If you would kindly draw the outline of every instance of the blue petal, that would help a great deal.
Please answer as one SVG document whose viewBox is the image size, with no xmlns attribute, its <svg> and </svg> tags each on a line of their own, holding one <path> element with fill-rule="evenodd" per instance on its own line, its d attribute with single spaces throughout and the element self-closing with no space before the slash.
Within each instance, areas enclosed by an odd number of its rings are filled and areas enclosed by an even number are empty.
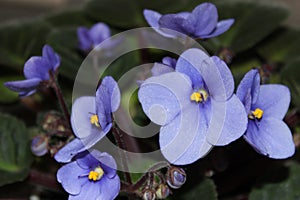
<svg viewBox="0 0 300 200">
<path fill-rule="evenodd" d="M 166 65 L 159 63 L 154 63 L 154 64 L 151 70 L 152 76 L 158 76 L 166 73 L 173 72 L 174 70 L 173 68 L 167 65 Z"/>
<path fill-rule="evenodd" d="M 199 49 L 192 48 L 185 51 L 180 57 L 177 62 L 176 70 L 184 73 L 188 75 L 192 79 L 194 88 L 198 86 L 202 82 L 201 77 L 202 77 L 204 83 L 207 88 L 210 95 L 214 100 L 219 101 L 226 101 L 228 98 L 228 93 L 230 93 L 226 87 L 227 83 L 224 82 L 223 78 L 225 77 L 221 73 L 224 71 L 226 71 L 222 65 L 218 66 L 215 63 L 212 58 L 208 57 L 205 52 Z M 182 61 L 186 63 L 189 62 L 189 64 L 181 65 Z M 225 75 L 227 76 L 226 80 L 231 78 L 228 78 L 229 74 Z"/>
<path fill-rule="evenodd" d="M 212 56 L 211 58 L 212 58 L 216 65 L 218 69 L 222 79 L 223 83 L 225 87 L 227 99 L 231 97 L 234 91 L 234 80 L 232 74 L 230 70 L 224 61 L 220 59 L 220 58 L 216 56 Z"/>
<path fill-rule="evenodd" d="M 4 85 L 11 90 L 19 93 L 20 97 L 23 97 L 28 96 L 32 94 L 36 91 L 36 87 L 38 86 L 41 81 L 41 79 L 37 78 L 32 78 L 27 80 L 17 81 L 5 82 Z"/>
<path fill-rule="evenodd" d="M 158 22 L 162 15 L 159 13 L 155 11 L 151 10 L 149 10 L 145 9 L 143 12 L 145 18 L 149 25 L 154 28 L 155 31 L 162 35 L 166 37 L 175 37 L 175 36 L 168 34 L 159 29 L 160 27 Z"/>
<path fill-rule="evenodd" d="M 174 69 L 175 69 L 177 61 L 175 58 L 168 57 L 164 57 L 162 60 L 162 63 L 173 68 Z"/>
<path fill-rule="evenodd" d="M 77 162 L 72 162 L 70 163 L 65 165 L 58 170 L 57 174 L 57 178 L 58 182 L 60 182 L 65 190 L 70 194 L 76 195 L 80 193 L 85 192 L 81 188 L 87 181 L 88 180 L 86 176 L 86 178 L 80 178 L 79 176 L 86 174 L 89 172 L 79 167 L 76 163 Z"/>
<path fill-rule="evenodd" d="M 114 112 L 119 108 L 121 96 L 119 88 L 117 83 L 112 77 L 108 76 L 102 80 L 101 84 L 97 90 L 96 93 L 96 112 L 98 116 L 99 122 L 104 132 L 106 132 L 106 133 L 110 130 L 112 121 L 112 112 Z"/>
<path fill-rule="evenodd" d="M 234 141 L 239 138 L 245 133 L 247 126 L 248 118 L 243 105 L 236 95 L 233 95 L 228 101 L 224 102 L 220 102 L 212 100 L 211 103 L 211 118 L 207 134 L 207 141 L 213 145 L 222 146 L 226 145 Z"/>
<path fill-rule="evenodd" d="M 97 23 L 91 28 L 89 32 L 91 40 L 93 41 L 94 46 L 98 45 L 99 44 L 103 41 L 111 36 L 110 30 L 108 26 L 106 24 L 102 23 Z"/>
<path fill-rule="evenodd" d="M 101 181 L 100 190 L 100 194 L 97 198 L 97 200 L 111 200 L 115 199 L 118 195 L 120 191 L 120 180 L 118 176 L 117 175 L 113 178 L 109 178 L 105 176 L 99 181 Z"/>
<path fill-rule="evenodd" d="M 91 49 L 93 45 L 93 43 L 91 39 L 89 34 L 89 30 L 85 27 L 79 27 L 77 30 L 77 35 L 79 42 L 79 48 L 84 51 L 87 51 Z"/>
<path fill-rule="evenodd" d="M 163 30 L 164 32 L 168 31 L 165 29 L 169 29 L 174 30 L 181 33 L 187 34 L 191 33 L 189 28 L 186 28 L 184 23 L 185 19 L 180 16 L 182 15 L 172 14 L 166 14 L 168 15 L 163 15 L 159 20 L 159 26 L 160 28 L 164 28 Z M 172 34 L 173 30 L 172 32 L 171 30 L 169 34 Z M 189 25 L 188 23 L 187 25 Z"/>
<path fill-rule="evenodd" d="M 245 105 L 249 104 L 249 97 L 246 97 L 250 94 L 248 94 L 250 91 L 251 96 L 251 104 L 254 104 L 257 100 L 259 93 L 260 81 L 260 77 L 257 69 L 253 69 L 246 73 L 246 74 L 241 81 L 237 89 L 237 91 L 236 93 L 238 97 L 242 102 Z"/>
<path fill-rule="evenodd" d="M 59 67 L 60 63 L 60 59 L 59 55 L 55 53 L 52 47 L 48 45 L 44 45 L 42 54 L 44 58 L 45 58 L 50 62 L 52 66 L 52 70 L 54 70 L 54 71 Z"/>
<path fill-rule="evenodd" d="M 217 9 L 214 4 L 208 3 L 203 3 L 199 5 L 192 11 L 191 17 L 192 17 L 196 19 L 196 25 L 195 29 L 196 31 L 194 34 L 200 37 L 203 35 L 206 35 L 212 32 L 215 28 L 217 24 L 218 16 Z"/>
<path fill-rule="evenodd" d="M 35 56 L 33 56 L 25 63 L 24 68 L 24 74 L 26 78 L 27 79 L 38 78 L 44 80 L 49 80 L 49 71 L 53 69 L 49 61 L 43 57 Z"/>
<path fill-rule="evenodd" d="M 164 125 L 168 123 L 176 117 L 186 105 L 190 103 L 190 96 L 193 91 L 190 80 L 183 74 L 176 72 L 171 72 L 163 75 L 152 77 L 146 80 L 141 86 L 138 93 L 138 97 L 144 111 L 147 116 L 155 123 L 160 125 Z"/>
<path fill-rule="evenodd" d="M 263 118 L 260 122 L 258 127 L 252 120 L 249 123 L 248 129 L 244 137 L 247 142 L 254 147 L 256 151 L 271 158 L 280 159 L 284 159 L 289 157 L 293 155 L 295 151 L 295 143 L 294 145 L 291 132 L 286 124 L 281 120 L 273 118 Z"/>
<path fill-rule="evenodd" d="M 95 114 L 96 114 L 95 101 L 95 97 L 88 96 L 84 96 L 75 100 L 74 104 L 73 102 L 71 117 L 71 122 L 72 128 L 75 134 L 78 138 L 85 138 L 89 136 L 90 135 L 94 135 L 98 134 L 102 132 L 101 128 L 94 125 L 90 123 L 90 117 Z"/>
<path fill-rule="evenodd" d="M 288 88 L 286 86 L 277 84 L 270 84 L 268 85 L 261 85 L 260 88 L 260 92 L 257 100 L 255 104 L 252 105 L 252 109 L 261 108 L 264 112 L 263 117 L 267 116 L 279 119 L 283 119 L 283 118 L 288 110 L 291 98 L 290 92 Z"/>
<path fill-rule="evenodd" d="M 215 37 L 220 35 L 228 30 L 233 24 L 235 20 L 233 19 L 226 19 L 228 20 L 223 20 L 217 23 L 215 30 L 211 33 L 206 35 L 198 35 L 198 37 L 200 37 L 204 39 L 209 38 Z"/>
<path fill-rule="evenodd" d="M 191 103 L 189 106 L 182 110 L 181 114 L 179 115 L 167 125 L 161 128 L 159 137 L 160 149 L 165 158 L 171 163 L 178 165 L 184 165 L 192 163 L 206 155 L 213 146 L 206 142 L 206 138 L 207 124 L 205 118 L 201 113 L 200 107 L 195 103 Z"/>
<path fill-rule="evenodd" d="M 85 147 L 80 139 L 76 138 L 67 144 L 56 153 L 54 157 L 57 162 L 66 163 L 71 161 L 73 157 L 79 153 L 80 152 L 82 152 L 87 149 Z"/>
<path fill-rule="evenodd" d="M 100 188 L 102 184 L 101 179 L 100 181 L 92 182 L 94 181 L 87 182 L 83 185 L 81 191 L 78 195 L 74 195 L 70 194 L 68 200 L 85 200 L 98 199 L 97 196 L 98 198 L 101 194 L 100 193 Z M 86 178 L 87 180 L 87 177 Z"/>
</svg>

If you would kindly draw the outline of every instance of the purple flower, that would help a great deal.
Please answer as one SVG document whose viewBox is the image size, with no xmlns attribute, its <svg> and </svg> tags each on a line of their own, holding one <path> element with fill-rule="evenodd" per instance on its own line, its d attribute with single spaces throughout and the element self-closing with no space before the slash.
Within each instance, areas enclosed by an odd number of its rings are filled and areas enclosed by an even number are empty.
<svg viewBox="0 0 300 200">
<path fill-rule="evenodd" d="M 173 33 L 176 31 L 188 35 L 194 38 L 201 38 L 203 39 L 215 37 L 227 31 L 231 27 L 234 22 L 234 19 L 230 19 L 224 20 L 218 22 L 218 14 L 217 9 L 214 4 L 208 3 L 202 3 L 195 8 L 192 12 L 183 12 L 175 14 L 171 14 L 161 15 L 160 13 L 150 10 L 144 10 L 144 15 L 147 21 L 151 27 L 156 28 L 155 30 L 162 35 L 169 37 L 175 37 L 178 35 Z M 175 30 L 173 31 L 168 31 L 168 29 Z M 160 29 L 164 27 L 166 29 Z"/>
<path fill-rule="evenodd" d="M 118 194 L 120 190 L 120 180 L 116 172 L 116 163 L 112 156 L 106 153 L 103 153 L 93 149 L 90 153 L 86 153 L 72 162 L 65 165 L 58 170 L 57 175 L 57 180 L 61 183 L 63 187 L 69 194 L 69 200 L 98 200 L 102 199 L 109 200 L 115 199 Z"/>
<path fill-rule="evenodd" d="M 146 79 L 144 83 L 140 87 L 138 95 L 144 111 L 149 118 L 155 123 L 161 125 L 159 142 L 162 153 L 169 162 L 179 165 L 192 163 L 207 154 L 213 145 L 226 145 L 242 136 L 246 129 L 247 121 L 247 116 L 243 105 L 233 92 L 234 88 L 234 81 L 231 72 L 225 63 L 216 56 L 210 57 L 199 49 L 189 49 L 180 56 L 176 64 L 175 71 Z"/>
<path fill-rule="evenodd" d="M 96 47 L 98 45 L 111 36 L 111 33 L 109 27 L 104 23 L 97 23 L 89 29 L 88 29 L 85 27 L 79 27 L 77 30 L 77 34 L 79 41 L 79 48 L 84 51 L 89 51 Z"/>
<path fill-rule="evenodd" d="M 34 56 L 32 57 L 25 63 L 24 68 L 24 73 L 26 80 L 6 82 L 4 85 L 11 90 L 18 92 L 20 97 L 25 97 L 35 93 L 38 86 L 42 81 L 48 81 L 50 78 L 49 73 L 55 73 L 60 64 L 60 58 L 49 45 L 45 45 L 43 48 L 42 52 L 42 56 Z"/>
<path fill-rule="evenodd" d="M 176 64 L 177 60 L 173 58 L 169 57 L 165 57 L 162 59 L 162 63 L 154 63 L 153 68 L 152 66 L 151 72 L 153 76 L 157 76 L 162 74 L 174 71 L 175 69 Z"/>
<path fill-rule="evenodd" d="M 110 130 L 112 126 L 112 112 L 115 112 L 118 108 L 120 104 L 120 91 L 116 81 L 111 77 L 107 75 L 102 81 L 99 87 L 96 92 L 96 97 L 88 96 L 84 96 L 76 99 L 72 107 L 71 122 L 72 128 L 77 138 L 76 138 L 61 149 L 56 153 L 55 158 L 58 162 L 69 162 L 77 154 L 86 150 L 90 148 L 94 145 L 107 134 Z"/>
<path fill-rule="evenodd" d="M 292 156 L 295 151 L 295 147 L 291 132 L 286 124 L 282 120 L 288 109 L 290 101 L 290 94 L 289 89 L 285 86 L 277 84 L 260 85 L 260 78 L 258 70 L 254 69 L 246 74 L 239 85 L 237 91 L 237 95 L 244 104 L 246 112 L 248 115 L 248 127 L 246 132 L 244 138 L 249 144 L 253 146 L 256 151 L 271 158 L 282 159 Z"/>
</svg>

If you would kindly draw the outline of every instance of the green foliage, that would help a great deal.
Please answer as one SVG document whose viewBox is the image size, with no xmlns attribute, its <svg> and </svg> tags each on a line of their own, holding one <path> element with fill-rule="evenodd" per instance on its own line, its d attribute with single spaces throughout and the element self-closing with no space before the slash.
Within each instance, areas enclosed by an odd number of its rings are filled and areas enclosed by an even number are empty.
<svg viewBox="0 0 300 200">
<path fill-rule="evenodd" d="M 28 176 L 30 164 L 31 164 L 32 158 L 31 152 L 29 146 L 30 141 L 29 139 L 27 130 L 24 123 L 15 118 L 11 116 L 0 114 L 0 166 L 1 179 L 0 180 L 0 186 L 18 181 L 24 180 Z"/>
<path fill-rule="evenodd" d="M 300 166 L 297 164 L 291 164 L 290 169 L 289 176 L 285 181 L 278 183 L 267 184 L 260 188 L 257 188 L 252 191 L 249 196 L 249 200 L 295 200 L 300 198 L 300 192 L 299 188 L 300 178 Z"/>
</svg>

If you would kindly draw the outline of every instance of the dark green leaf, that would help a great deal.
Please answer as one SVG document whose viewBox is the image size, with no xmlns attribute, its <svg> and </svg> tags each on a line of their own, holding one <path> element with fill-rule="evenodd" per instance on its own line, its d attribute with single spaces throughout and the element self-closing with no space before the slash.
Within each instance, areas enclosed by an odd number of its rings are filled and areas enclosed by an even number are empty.
<svg viewBox="0 0 300 200">
<path fill-rule="evenodd" d="M 42 47 L 45 43 L 45 39 L 51 27 L 48 24 L 41 21 L 36 21 L 34 22 L 3 24 L 0 27 L 0 64 L 6 66 L 12 67 L 17 70 L 22 71 L 24 63 L 30 56 L 35 55 L 41 55 L 41 51 Z"/>
<path fill-rule="evenodd" d="M 296 164 L 292 164 L 290 167 L 289 177 L 284 181 L 279 183 L 267 184 L 265 185 L 261 188 L 257 188 L 253 190 L 250 194 L 249 199 L 252 200 L 295 200 L 300 198 L 300 192 L 299 188 L 300 178 L 300 166 Z"/>
<path fill-rule="evenodd" d="M 185 192 L 181 195 L 174 197 L 174 199 L 179 200 L 195 199 L 208 200 L 217 200 L 217 193 L 216 188 L 214 182 L 210 179 L 204 179 L 203 181 L 196 186 Z"/>
<path fill-rule="evenodd" d="M 1 172 L 0 186 L 22 180 L 26 178 L 28 174 L 30 165 L 32 160 L 32 155 L 29 147 L 29 143 L 30 143 L 27 130 L 24 123 L 15 118 L 11 116 L 0 114 L 0 174 Z"/>
<path fill-rule="evenodd" d="M 289 29 L 282 29 L 271 35 L 271 37 L 258 47 L 258 52 L 269 62 L 284 62 L 288 59 L 291 59 L 297 56 L 299 56 L 300 48 L 300 32 L 299 30 Z"/>
</svg>

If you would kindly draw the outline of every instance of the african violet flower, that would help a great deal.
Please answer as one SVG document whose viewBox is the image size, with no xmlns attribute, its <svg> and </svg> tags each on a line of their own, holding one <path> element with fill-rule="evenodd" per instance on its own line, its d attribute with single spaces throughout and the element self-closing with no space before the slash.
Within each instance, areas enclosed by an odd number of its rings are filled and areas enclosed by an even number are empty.
<svg viewBox="0 0 300 200">
<path fill-rule="evenodd" d="M 176 64 L 175 71 L 146 79 L 139 89 L 138 96 L 144 111 L 151 121 L 162 126 L 160 130 L 159 140 L 161 152 L 169 162 L 180 165 L 192 163 L 207 154 L 213 145 L 226 145 L 243 135 L 247 124 L 247 116 L 243 105 L 233 92 L 234 88 L 234 81 L 231 72 L 225 63 L 216 56 L 210 57 L 199 49 L 189 49 L 180 56 Z"/>
<path fill-rule="evenodd" d="M 120 91 L 118 87 L 117 82 L 111 77 L 107 75 L 102 81 L 99 87 L 96 92 L 96 97 L 90 96 L 84 96 L 76 99 L 72 107 L 71 120 L 72 129 L 77 137 L 72 141 L 65 146 L 56 153 L 55 158 L 58 162 L 69 162 L 75 155 L 88 149 L 98 142 L 101 139 L 109 132 L 112 126 L 112 112 L 115 112 L 118 108 L 120 104 Z"/>
<path fill-rule="evenodd" d="M 77 34 L 79 41 L 79 48 L 84 51 L 88 51 L 94 48 L 102 42 L 111 36 L 111 33 L 109 27 L 104 23 L 97 23 L 89 29 L 85 27 L 79 27 L 77 30 Z"/>
<path fill-rule="evenodd" d="M 183 12 L 175 14 L 171 14 L 161 15 L 160 13 L 150 10 L 144 10 L 144 15 L 147 21 L 151 27 L 156 28 L 155 30 L 162 35 L 169 37 L 176 37 L 177 35 L 173 32 L 168 31 L 167 29 L 171 29 L 190 36 L 194 38 L 201 38 L 203 39 L 215 37 L 227 31 L 231 27 L 234 22 L 234 19 L 230 19 L 224 20 L 218 22 L 218 14 L 217 9 L 214 4 L 208 3 L 202 3 L 195 8 L 192 12 Z M 160 29 L 164 27 L 166 29 Z"/>
<path fill-rule="evenodd" d="M 24 68 L 24 73 L 26 80 L 7 82 L 3 84 L 8 88 L 16 92 L 18 92 L 20 97 L 25 97 L 35 93 L 38 86 L 42 81 L 48 81 L 50 78 L 49 73 L 55 73 L 60 64 L 60 58 L 49 45 L 45 45 L 43 48 L 42 52 L 42 56 L 34 56 L 32 57 L 25 63 Z"/>
<path fill-rule="evenodd" d="M 96 150 L 92 150 L 91 152 L 87 153 L 87 152 L 79 157 L 74 161 L 65 165 L 58 170 L 57 175 L 57 180 L 61 183 L 63 187 L 69 194 L 69 200 L 103 200 L 101 199 L 110 200 L 115 199 L 118 194 L 120 190 L 120 180 L 116 172 L 116 163 L 112 156 L 106 153 L 103 153 Z"/>
<path fill-rule="evenodd" d="M 248 127 L 246 132 L 244 138 L 249 144 L 253 146 L 256 151 L 271 158 L 280 159 L 286 158 L 291 156 L 294 154 L 295 148 L 291 132 L 286 124 L 282 120 L 288 109 L 290 101 L 290 93 L 288 87 L 278 84 L 274 84 L 260 85 L 260 78 L 258 70 L 254 69 L 246 74 L 239 85 L 237 91 L 237 95 L 243 103 L 248 116 Z"/>
<path fill-rule="evenodd" d="M 162 59 L 162 63 L 154 63 L 153 68 L 152 66 L 151 72 L 153 76 L 157 76 L 162 74 L 174 71 L 176 64 L 177 60 L 173 58 L 169 57 L 165 57 Z"/>
</svg>

